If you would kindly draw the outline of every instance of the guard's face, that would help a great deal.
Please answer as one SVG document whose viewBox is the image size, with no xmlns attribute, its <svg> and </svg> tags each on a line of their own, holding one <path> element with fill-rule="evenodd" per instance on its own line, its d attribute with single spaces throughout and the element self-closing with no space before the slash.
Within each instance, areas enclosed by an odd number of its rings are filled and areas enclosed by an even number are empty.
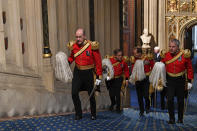
<svg viewBox="0 0 197 131">
<path fill-rule="evenodd" d="M 118 52 L 115 56 L 116 60 L 121 61 L 122 59 L 122 52 Z"/>
<path fill-rule="evenodd" d="M 137 52 L 137 50 L 136 48 L 133 52 L 135 57 L 137 58 L 141 58 L 141 56 L 142 54 Z"/>
<path fill-rule="evenodd" d="M 76 40 L 77 44 L 81 45 L 84 41 L 85 39 L 85 37 L 83 33 L 83 30 L 77 30 L 75 36 L 76 36 Z"/>
<path fill-rule="evenodd" d="M 170 42 L 169 47 L 169 51 L 171 54 L 175 54 L 178 53 L 179 49 L 179 48 L 174 42 Z"/>
</svg>

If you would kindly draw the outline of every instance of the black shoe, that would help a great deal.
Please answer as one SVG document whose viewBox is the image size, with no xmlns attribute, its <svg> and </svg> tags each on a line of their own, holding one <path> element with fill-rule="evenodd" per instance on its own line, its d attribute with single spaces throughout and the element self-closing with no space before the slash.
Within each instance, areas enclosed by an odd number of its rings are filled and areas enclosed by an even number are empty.
<svg viewBox="0 0 197 131">
<path fill-rule="evenodd" d="M 150 113 L 150 110 L 148 108 L 146 111 L 146 114 Z"/>
<path fill-rule="evenodd" d="M 113 111 L 114 109 L 112 105 L 109 107 L 109 111 Z"/>
<path fill-rule="evenodd" d="M 93 116 L 92 114 L 91 119 L 92 120 L 96 120 L 96 116 Z"/>
<path fill-rule="evenodd" d="M 118 113 L 122 113 L 122 110 L 118 109 L 116 109 L 117 114 Z"/>
<path fill-rule="evenodd" d="M 179 123 L 183 123 L 183 121 L 184 120 L 180 119 L 176 122 Z"/>
<path fill-rule="evenodd" d="M 79 120 L 82 119 L 82 116 L 76 115 L 75 118 L 75 120 Z"/>
<path fill-rule="evenodd" d="M 174 119 L 170 119 L 168 122 L 168 124 L 175 124 L 175 120 Z"/>
<path fill-rule="evenodd" d="M 141 117 L 145 116 L 144 115 L 144 113 L 140 112 L 139 115 Z"/>
</svg>

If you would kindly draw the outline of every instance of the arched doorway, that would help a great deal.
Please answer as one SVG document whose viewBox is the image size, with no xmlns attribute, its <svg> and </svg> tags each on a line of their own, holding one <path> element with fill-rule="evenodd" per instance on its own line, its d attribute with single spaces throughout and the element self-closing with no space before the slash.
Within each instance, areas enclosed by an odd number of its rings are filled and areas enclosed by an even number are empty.
<svg viewBox="0 0 197 131">
<path fill-rule="evenodd" d="M 182 27 L 182 29 L 180 29 L 179 41 L 180 40 L 182 44 L 181 43 L 181 48 L 186 49 L 190 49 L 191 53 L 192 53 L 191 57 L 192 59 L 194 55 L 197 55 L 197 21 L 195 20 L 196 21 L 191 21 L 186 23 L 185 26 Z"/>
<path fill-rule="evenodd" d="M 195 52 L 197 52 L 197 36 L 196 38 L 197 34 L 197 23 L 196 25 L 190 26 L 190 27 L 186 29 L 184 35 L 185 33 L 184 38 L 184 46 L 183 44 L 184 48 L 185 49 L 190 49 L 192 53 L 192 57 L 193 57 Z"/>
</svg>

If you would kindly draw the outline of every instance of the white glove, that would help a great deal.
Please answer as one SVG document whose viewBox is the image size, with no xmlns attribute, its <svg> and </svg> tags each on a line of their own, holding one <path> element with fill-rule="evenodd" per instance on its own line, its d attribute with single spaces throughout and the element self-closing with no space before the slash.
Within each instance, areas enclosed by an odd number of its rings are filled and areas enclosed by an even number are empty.
<svg viewBox="0 0 197 131">
<path fill-rule="evenodd" d="M 109 75 L 108 77 L 107 75 L 106 80 L 109 81 L 110 79 Z"/>
<path fill-rule="evenodd" d="M 95 84 L 95 85 L 99 86 L 97 85 L 100 85 L 101 81 L 100 79 L 96 79 Z"/>
<path fill-rule="evenodd" d="M 190 83 L 188 83 L 188 88 L 186 89 L 190 90 L 192 88 L 192 84 Z"/>
</svg>

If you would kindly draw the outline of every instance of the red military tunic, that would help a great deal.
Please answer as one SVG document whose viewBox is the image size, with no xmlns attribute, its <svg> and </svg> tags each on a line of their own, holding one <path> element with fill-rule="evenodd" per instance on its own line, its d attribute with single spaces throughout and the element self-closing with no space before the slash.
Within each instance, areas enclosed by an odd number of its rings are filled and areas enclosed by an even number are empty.
<svg viewBox="0 0 197 131">
<path fill-rule="evenodd" d="M 144 71 L 146 75 L 150 75 L 151 72 L 153 68 L 154 64 L 154 60 L 153 59 L 149 59 L 147 56 L 143 56 L 139 59 L 140 58 L 137 58 L 133 57 L 135 58 L 131 61 L 134 61 L 132 63 L 131 72 L 133 69 L 134 65 L 137 59 L 138 60 L 144 60 L 149 62 L 149 64 L 144 64 Z"/>
<path fill-rule="evenodd" d="M 114 78 L 120 77 L 123 73 L 124 73 L 124 74 L 127 80 L 129 77 L 129 71 L 127 63 L 123 60 L 119 62 L 120 61 L 118 61 L 113 57 L 111 58 L 110 59 L 110 60 L 114 69 Z"/>
<path fill-rule="evenodd" d="M 95 44 L 93 42 L 85 40 L 84 44 L 81 46 L 76 43 L 76 42 L 72 45 L 72 49 L 70 57 L 68 59 L 69 63 L 72 63 L 74 60 L 78 69 L 83 70 L 94 68 L 96 67 L 96 75 L 99 76 L 100 80 L 102 77 L 102 66 L 101 57 L 100 53 L 98 49 L 98 45 L 96 42 L 97 46 L 96 44 L 97 47 L 95 49 Z M 82 51 L 81 52 L 81 53 L 78 52 Z M 78 55 L 75 54 L 79 53 L 78 54 Z"/>
<path fill-rule="evenodd" d="M 174 77 L 180 76 L 186 73 L 185 72 L 187 69 L 187 76 L 189 80 L 192 80 L 193 78 L 193 72 L 191 60 L 188 56 L 188 58 L 183 55 L 185 55 L 183 51 L 180 51 L 180 52 L 175 55 L 173 56 L 170 52 L 166 53 L 165 54 L 163 60 L 162 58 L 162 62 L 164 62 L 166 66 L 166 71 L 169 76 Z M 182 52 L 179 57 L 176 56 L 180 53 Z M 173 62 L 169 62 L 171 61 L 173 60 L 171 59 L 175 59 Z M 174 58 L 176 57 L 178 58 L 177 59 Z"/>
</svg>

